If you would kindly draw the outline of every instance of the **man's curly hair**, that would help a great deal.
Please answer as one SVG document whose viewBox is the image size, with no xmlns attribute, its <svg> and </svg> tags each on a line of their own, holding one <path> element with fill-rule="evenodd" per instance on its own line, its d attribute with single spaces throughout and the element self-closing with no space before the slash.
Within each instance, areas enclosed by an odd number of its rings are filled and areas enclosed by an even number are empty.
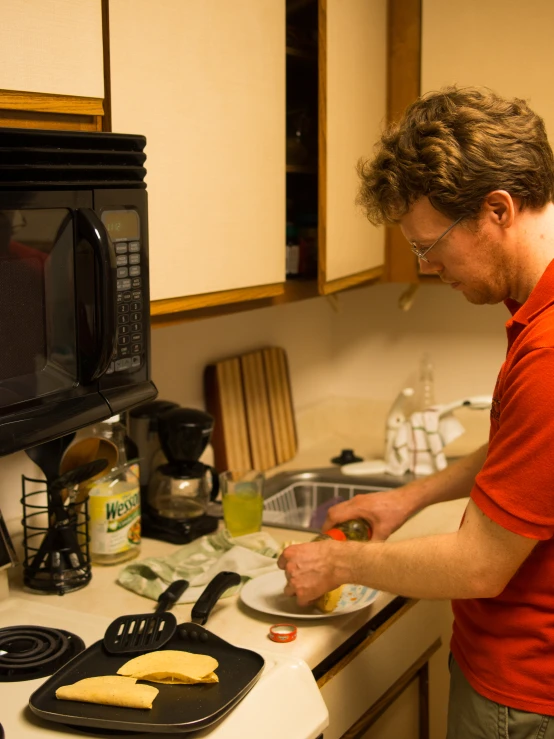
<svg viewBox="0 0 554 739">
<path fill-rule="evenodd" d="M 554 160 L 542 118 L 533 112 L 523 99 L 506 100 L 486 88 L 460 88 L 452 86 L 422 96 L 407 108 L 401 120 L 388 126 L 376 145 L 373 158 L 358 161 L 358 173 L 362 182 L 357 202 L 365 209 L 368 218 L 374 225 L 398 223 L 416 201 L 425 196 L 438 211 L 454 220 L 462 216 L 477 217 L 487 194 L 497 189 L 504 190 L 521 199 L 522 207 L 541 208 L 554 199 Z"/>
</svg>

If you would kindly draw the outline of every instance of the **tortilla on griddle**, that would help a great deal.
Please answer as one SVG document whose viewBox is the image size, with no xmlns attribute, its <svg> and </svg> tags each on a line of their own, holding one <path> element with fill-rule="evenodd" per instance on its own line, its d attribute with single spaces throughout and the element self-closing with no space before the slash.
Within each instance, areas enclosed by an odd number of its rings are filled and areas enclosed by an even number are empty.
<svg viewBox="0 0 554 739">
<path fill-rule="evenodd" d="M 157 674 L 149 675 L 146 679 L 146 677 L 140 679 L 167 685 L 179 685 L 203 683 L 215 683 L 219 682 L 219 678 L 215 672 L 213 672 L 199 679 L 189 678 L 167 677 L 162 677 Z"/>
<path fill-rule="evenodd" d="M 207 655 L 197 654 L 179 650 L 158 650 L 160 651 L 149 652 L 134 658 L 127 662 L 118 670 L 118 674 L 138 679 L 173 684 L 190 684 L 204 682 L 218 682 L 218 678 L 214 671 L 218 666 L 217 660 Z"/>
<path fill-rule="evenodd" d="M 70 685 L 62 686 L 56 690 L 56 698 L 63 700 L 69 700 L 124 707 L 147 709 L 151 709 L 153 701 L 159 692 L 156 687 L 145 685 L 136 685 L 136 678 L 113 675 L 89 677 Z"/>
</svg>

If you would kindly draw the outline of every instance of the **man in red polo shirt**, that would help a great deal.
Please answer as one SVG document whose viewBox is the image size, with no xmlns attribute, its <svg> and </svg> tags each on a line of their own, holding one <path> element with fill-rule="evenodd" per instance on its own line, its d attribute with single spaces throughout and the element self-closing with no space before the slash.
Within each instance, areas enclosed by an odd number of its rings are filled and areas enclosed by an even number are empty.
<svg viewBox="0 0 554 739">
<path fill-rule="evenodd" d="M 505 303 L 511 315 L 506 325 L 508 349 L 493 395 L 489 444 L 442 471 L 389 492 L 358 496 L 331 509 L 324 528 L 351 518 L 364 517 L 374 529 L 371 543 L 324 541 L 287 547 L 278 561 L 288 577 L 286 592 L 303 605 L 343 583 L 353 582 L 411 597 L 453 600 L 454 618 L 448 739 L 507 737 L 554 738 L 554 162 L 542 120 L 521 100 L 504 100 L 488 90 L 449 88 L 422 97 L 408 108 L 402 120 L 385 131 L 373 158 L 359 164 L 361 183 L 360 200 L 373 224 L 398 224 L 417 257 L 422 273 L 436 274 L 473 304 Z M 430 504 L 470 496 L 459 530 L 455 533 L 397 542 L 384 541 L 411 515 Z"/>
</svg>

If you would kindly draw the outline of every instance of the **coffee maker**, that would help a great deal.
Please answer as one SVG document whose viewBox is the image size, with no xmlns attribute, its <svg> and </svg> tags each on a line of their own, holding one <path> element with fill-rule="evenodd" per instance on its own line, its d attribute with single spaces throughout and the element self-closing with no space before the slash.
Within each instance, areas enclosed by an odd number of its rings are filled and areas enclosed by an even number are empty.
<svg viewBox="0 0 554 739">
<path fill-rule="evenodd" d="M 144 536 L 182 544 L 216 530 L 218 525 L 218 518 L 208 514 L 209 503 L 215 500 L 219 490 L 219 477 L 214 468 L 199 461 L 210 440 L 214 424 L 214 418 L 201 410 L 177 407 L 166 410 L 159 414 L 157 421 L 159 442 L 165 458 L 151 473 L 143 508 Z"/>
<path fill-rule="evenodd" d="M 131 410 L 128 415 L 128 434 L 137 447 L 137 454 L 140 464 L 140 481 L 141 497 L 145 502 L 150 478 L 157 459 L 159 459 L 160 443 L 158 432 L 158 417 L 166 411 L 180 407 L 177 403 L 165 400 L 156 400 L 140 405 Z M 160 459 L 157 464 L 162 464 Z"/>
</svg>

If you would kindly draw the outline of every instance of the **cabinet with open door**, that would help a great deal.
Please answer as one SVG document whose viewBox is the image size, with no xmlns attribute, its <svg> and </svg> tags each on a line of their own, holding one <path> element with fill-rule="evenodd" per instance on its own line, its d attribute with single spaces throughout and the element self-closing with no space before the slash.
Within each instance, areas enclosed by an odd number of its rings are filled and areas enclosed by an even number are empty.
<svg viewBox="0 0 554 739">
<path fill-rule="evenodd" d="M 359 158 L 370 155 L 386 116 L 386 75 L 387 3 L 383 0 L 368 3 L 363 0 L 352 0 L 347 5 L 337 0 L 287 0 L 287 254 L 300 275 L 288 270 L 289 280 L 317 281 L 317 293 L 327 294 L 379 279 L 384 272 L 384 229 L 371 226 L 356 203 L 359 182 L 356 167 Z M 294 246 L 299 254 L 295 261 Z"/>
</svg>

